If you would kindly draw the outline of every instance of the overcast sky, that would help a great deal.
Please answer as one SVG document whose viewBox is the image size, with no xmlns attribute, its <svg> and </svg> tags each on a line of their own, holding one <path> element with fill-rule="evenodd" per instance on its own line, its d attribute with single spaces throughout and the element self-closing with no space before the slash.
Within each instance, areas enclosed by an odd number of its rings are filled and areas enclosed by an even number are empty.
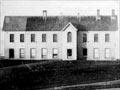
<svg viewBox="0 0 120 90">
<path fill-rule="evenodd" d="M 74 0 L 76 1 L 72 0 L 57 0 L 59 1 L 55 0 L 48 0 L 50 1 L 44 0 L 2 0 L 1 5 L 1 23 L 2 25 L 4 16 L 9 16 L 7 15 L 12 16 L 41 16 L 42 14 L 42 10 L 47 10 L 49 16 L 50 15 L 61 15 L 59 14 L 68 15 L 77 15 L 78 11 L 80 14 L 81 15 L 96 15 L 96 10 L 98 9 L 102 10 L 99 12 L 103 15 L 110 15 L 111 13 L 111 9 L 115 9 L 116 11 L 116 15 L 118 12 L 119 6 L 118 1 L 120 0 Z"/>
</svg>

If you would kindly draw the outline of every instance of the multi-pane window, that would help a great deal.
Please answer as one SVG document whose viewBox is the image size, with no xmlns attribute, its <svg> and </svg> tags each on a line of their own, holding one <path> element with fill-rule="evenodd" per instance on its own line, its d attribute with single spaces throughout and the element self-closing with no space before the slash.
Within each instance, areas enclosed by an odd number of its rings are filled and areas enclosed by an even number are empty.
<svg viewBox="0 0 120 90">
<path fill-rule="evenodd" d="M 105 58 L 109 58 L 110 56 L 110 48 L 106 48 L 105 51 Z"/>
<path fill-rule="evenodd" d="M 105 42 L 109 42 L 110 37 L 109 34 L 105 34 Z"/>
<path fill-rule="evenodd" d="M 43 58 L 47 58 L 47 49 L 45 48 L 40 49 L 42 50 L 41 53 L 41 57 Z"/>
<path fill-rule="evenodd" d="M 24 48 L 20 48 L 20 58 L 24 58 L 25 54 L 25 52 Z"/>
<path fill-rule="evenodd" d="M 14 34 L 10 34 L 10 42 L 14 42 Z"/>
<path fill-rule="evenodd" d="M 54 48 L 53 51 L 53 58 L 58 58 L 58 49 Z"/>
<path fill-rule="evenodd" d="M 94 58 L 99 58 L 99 49 L 98 48 L 94 48 Z"/>
<path fill-rule="evenodd" d="M 35 42 L 35 34 L 31 34 L 31 42 Z"/>
<path fill-rule="evenodd" d="M 53 42 L 57 42 L 57 34 L 53 34 Z"/>
<path fill-rule="evenodd" d="M 72 49 L 67 49 L 67 58 L 70 58 L 72 55 Z"/>
<path fill-rule="evenodd" d="M 24 34 L 20 34 L 20 42 L 24 42 Z"/>
<path fill-rule="evenodd" d="M 83 48 L 83 56 L 87 56 L 87 48 Z"/>
<path fill-rule="evenodd" d="M 98 34 L 94 34 L 94 42 L 98 42 Z"/>
<path fill-rule="evenodd" d="M 46 42 L 46 34 L 42 34 L 42 42 Z"/>
<path fill-rule="evenodd" d="M 85 33 L 83 33 L 83 42 L 87 42 L 87 34 Z"/>
<path fill-rule="evenodd" d="M 31 58 L 35 58 L 36 56 L 36 49 L 35 48 L 31 48 L 30 51 L 30 56 Z"/>
<path fill-rule="evenodd" d="M 69 32 L 67 34 L 67 42 L 72 42 L 72 34 L 73 33 Z"/>
</svg>

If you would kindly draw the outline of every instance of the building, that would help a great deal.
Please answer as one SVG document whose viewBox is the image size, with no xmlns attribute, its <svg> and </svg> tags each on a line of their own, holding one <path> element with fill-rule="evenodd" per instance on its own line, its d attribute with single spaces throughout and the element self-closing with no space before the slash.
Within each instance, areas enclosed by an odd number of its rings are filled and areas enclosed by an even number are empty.
<svg viewBox="0 0 120 90">
<path fill-rule="evenodd" d="M 12 58 L 13 59 L 39 59 L 39 60 L 43 59 L 47 59 L 78 60 L 115 60 L 119 58 L 118 54 L 115 54 L 119 52 L 118 41 L 117 43 L 116 39 L 118 40 L 117 34 L 118 32 L 118 18 L 116 14 L 115 16 L 115 10 L 112 10 L 112 15 L 106 16 L 104 16 L 100 15 L 100 10 L 97 10 L 97 15 L 95 16 L 80 16 L 79 14 L 76 16 L 47 16 L 47 12 L 45 9 L 43 12 L 43 16 L 5 16 L 3 28 L 4 36 L 4 55 L 6 59 Z"/>
</svg>

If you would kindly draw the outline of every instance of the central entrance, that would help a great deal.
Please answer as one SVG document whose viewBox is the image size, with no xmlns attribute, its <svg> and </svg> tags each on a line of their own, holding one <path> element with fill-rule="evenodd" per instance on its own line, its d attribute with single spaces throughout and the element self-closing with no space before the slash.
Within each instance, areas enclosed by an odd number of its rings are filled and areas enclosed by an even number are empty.
<svg viewBox="0 0 120 90">
<path fill-rule="evenodd" d="M 68 59 L 72 58 L 72 49 L 67 49 L 67 57 Z"/>
</svg>

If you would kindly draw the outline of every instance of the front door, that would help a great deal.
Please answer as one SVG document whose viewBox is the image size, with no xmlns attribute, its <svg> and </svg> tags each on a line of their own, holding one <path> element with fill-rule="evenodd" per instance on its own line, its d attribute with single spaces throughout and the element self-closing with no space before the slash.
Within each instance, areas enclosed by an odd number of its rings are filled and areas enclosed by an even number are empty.
<svg viewBox="0 0 120 90">
<path fill-rule="evenodd" d="M 67 58 L 70 59 L 72 58 L 72 49 L 67 49 Z"/>
<path fill-rule="evenodd" d="M 14 49 L 9 49 L 9 58 L 14 58 Z"/>
</svg>

